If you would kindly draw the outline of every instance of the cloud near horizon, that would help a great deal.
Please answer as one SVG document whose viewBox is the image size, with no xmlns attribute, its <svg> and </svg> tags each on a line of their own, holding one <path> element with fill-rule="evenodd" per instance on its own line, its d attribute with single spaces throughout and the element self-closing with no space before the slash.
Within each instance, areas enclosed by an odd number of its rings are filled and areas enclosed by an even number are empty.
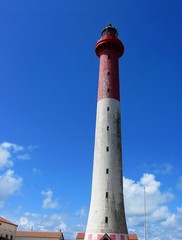
<svg viewBox="0 0 182 240">
<path fill-rule="evenodd" d="M 32 147 L 28 146 L 27 148 L 24 147 L 13 143 L 7 142 L 4 142 L 0 143 L 0 170 L 3 170 L 14 166 L 14 161 L 15 159 L 22 160 L 26 160 L 30 158 L 30 156 L 28 153 L 28 151 L 31 151 Z"/>
<path fill-rule="evenodd" d="M 19 190 L 22 184 L 23 180 L 21 177 L 15 175 L 13 170 L 8 170 L 2 175 L 0 175 L 0 207 L 3 207 L 5 203 L 6 200 L 16 192 Z"/>
<path fill-rule="evenodd" d="M 0 143 L 0 194 L 0 207 L 3 207 L 6 203 L 7 200 L 16 193 L 18 192 L 21 187 L 23 182 L 23 178 L 20 176 L 16 175 L 15 171 L 11 168 L 13 168 L 16 160 L 25 160 L 30 158 L 30 156 L 28 152 L 32 149 L 32 145 L 31 147 L 29 146 L 26 148 L 22 146 L 12 143 L 4 141 L 4 142 Z"/>
<path fill-rule="evenodd" d="M 60 230 L 64 232 L 67 230 L 67 227 L 63 220 L 63 216 L 60 214 L 53 214 L 47 215 L 49 214 L 43 214 L 43 215 L 35 213 L 26 212 L 19 218 L 18 222 L 18 226 L 19 230 L 29 230 L 29 232 L 32 228 L 35 231 L 56 231 L 56 232 Z"/>
<path fill-rule="evenodd" d="M 76 212 L 75 214 L 81 217 L 85 217 L 87 214 L 86 208 L 83 206 L 84 207 L 80 207 L 82 208 L 77 211 Z"/>
<path fill-rule="evenodd" d="M 178 239 L 182 231 L 181 225 L 182 219 L 182 206 L 180 206 L 172 212 L 169 208 L 167 204 L 174 199 L 174 195 L 169 191 L 167 192 L 161 191 L 161 183 L 155 179 L 155 175 L 146 173 L 137 181 L 135 181 L 124 177 L 125 210 L 127 218 L 127 222 L 129 233 L 136 233 L 141 240 L 143 237 L 144 213 L 144 185 L 146 189 L 147 209 L 147 230 L 148 240 L 153 239 L 160 240 L 162 235 L 167 240 Z M 58 207 L 58 201 L 53 199 L 53 190 L 48 189 L 40 193 L 44 196 L 43 205 L 43 209 L 52 209 L 50 214 L 46 213 L 36 213 L 26 212 L 22 213 L 17 222 L 20 230 L 29 230 L 33 229 L 35 231 L 57 231 L 61 230 L 64 234 L 65 238 L 73 238 L 78 231 L 84 232 L 86 227 L 86 222 L 88 213 L 85 211 L 85 207 L 71 213 L 63 213 L 57 214 L 55 209 Z M 75 214 L 79 216 L 85 216 L 82 218 L 79 217 L 75 218 Z M 170 230 L 171 226 L 174 230 L 172 234 Z M 152 238 L 148 237 L 152 235 Z"/>
<path fill-rule="evenodd" d="M 174 195 L 170 192 L 161 191 L 161 183 L 155 179 L 155 175 L 146 173 L 137 181 L 135 181 L 124 177 L 125 210 L 127 218 L 127 222 L 129 233 L 136 233 L 141 240 L 143 237 L 144 213 L 144 185 L 146 189 L 147 209 L 147 230 L 148 240 L 153 239 L 160 240 L 162 235 L 166 240 L 178 239 L 182 231 L 181 225 L 182 219 L 182 206 L 180 206 L 172 212 L 169 208 L 167 204 L 174 199 Z M 52 208 L 51 214 L 32 213 L 28 212 L 24 213 L 19 219 L 18 223 L 20 230 L 29 230 L 32 226 L 35 231 L 59 231 L 60 228 L 64 234 L 65 238 L 73 238 L 78 231 L 84 232 L 86 227 L 86 222 L 88 213 L 86 212 L 84 207 L 70 214 L 63 213 L 57 214 L 52 212 L 56 207 L 58 203 L 52 199 L 54 193 L 49 189 L 41 192 L 45 198 L 43 202 L 45 209 Z M 82 218 L 79 217 L 75 218 L 75 214 L 79 216 L 85 216 Z M 170 230 L 172 226 L 174 230 L 172 234 Z M 152 235 L 152 238 L 148 237 Z"/>
<path fill-rule="evenodd" d="M 123 180 L 124 191 L 125 209 L 128 228 L 130 233 L 138 233 L 139 238 L 143 239 L 144 211 L 144 188 L 145 186 L 146 202 L 147 228 L 148 235 L 153 237 L 151 239 L 160 240 L 162 235 L 166 240 L 179 239 L 182 234 L 182 229 L 181 225 L 182 219 L 182 204 L 175 209 L 170 209 L 170 204 L 175 198 L 174 194 L 169 190 L 163 191 L 161 187 L 162 183 L 156 179 L 156 174 L 144 173 L 138 181 L 124 177 Z M 61 229 L 68 238 L 72 238 L 75 233 L 79 231 L 85 231 L 87 215 L 86 207 L 83 207 L 70 213 L 63 213 L 58 214 L 53 211 L 61 207 L 60 206 L 57 199 L 53 197 L 53 192 L 51 189 L 41 190 L 41 195 L 43 196 L 42 209 L 51 209 L 51 214 L 44 214 L 40 212 L 36 213 L 26 212 L 22 213 L 23 209 L 18 212 L 15 219 L 9 219 L 10 221 L 14 221 L 19 225 L 19 229 L 24 230 L 31 230 L 32 228 L 37 231 L 58 231 Z M 26 154 L 27 148 L 12 143 L 4 142 L 0 144 L 0 207 L 3 207 L 8 199 L 19 191 L 23 183 L 23 178 L 17 175 L 13 169 L 14 163 L 14 159 L 18 159 L 20 155 L 25 156 L 21 158 L 26 160 Z M 178 182 L 176 184 L 176 188 L 181 191 L 182 189 L 182 177 L 179 177 Z M 167 173 L 169 173 L 172 168 L 168 165 L 166 165 Z M 41 171 L 34 167 L 33 172 L 35 174 Z M 170 230 L 171 226 L 173 229 L 172 234 Z M 69 215 L 69 219 L 64 216 Z M 77 217 L 75 219 L 75 213 Z M 72 222 L 70 223 L 70 218 Z"/>
<path fill-rule="evenodd" d="M 181 221 L 182 223 L 182 208 L 180 205 L 175 211 L 171 212 L 168 205 L 175 197 L 173 193 L 169 191 L 160 191 L 161 183 L 155 179 L 155 175 L 147 173 L 144 173 L 142 177 L 137 182 L 131 179 L 124 178 L 124 190 L 125 206 L 127 221 L 130 231 L 135 232 L 141 237 L 143 237 L 144 215 L 144 193 L 146 200 L 146 208 L 147 226 L 148 236 L 154 237 L 148 239 L 160 239 L 160 236 L 164 235 L 164 230 L 165 232 L 166 239 L 178 239 L 180 232 L 182 235 Z M 175 235 L 171 236 L 171 230 L 170 232 L 171 225 L 175 230 Z M 145 186 L 145 192 L 143 191 Z"/>
<path fill-rule="evenodd" d="M 55 200 L 52 199 L 53 195 L 53 192 L 49 189 L 45 190 L 47 191 L 42 191 L 41 193 L 45 198 L 43 200 L 42 207 L 45 209 L 54 209 L 59 207 L 59 205 L 56 198 Z"/>
</svg>

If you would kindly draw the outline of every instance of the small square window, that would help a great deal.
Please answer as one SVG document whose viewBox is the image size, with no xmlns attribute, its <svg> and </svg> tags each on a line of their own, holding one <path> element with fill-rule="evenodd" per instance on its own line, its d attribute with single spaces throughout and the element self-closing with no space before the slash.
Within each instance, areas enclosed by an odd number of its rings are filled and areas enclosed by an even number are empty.
<svg viewBox="0 0 182 240">
<path fill-rule="evenodd" d="M 107 111 L 109 111 L 109 107 L 107 107 Z"/>
<path fill-rule="evenodd" d="M 108 77 L 110 74 L 110 72 L 108 72 Z"/>
<path fill-rule="evenodd" d="M 109 131 L 109 126 L 107 126 L 107 131 Z"/>
<path fill-rule="evenodd" d="M 107 145 L 106 149 L 107 153 L 109 151 L 109 147 Z"/>
<path fill-rule="evenodd" d="M 108 223 L 108 217 L 105 217 L 105 223 Z"/>
<path fill-rule="evenodd" d="M 108 198 L 108 192 L 106 192 L 106 198 Z"/>
<path fill-rule="evenodd" d="M 106 172 L 106 174 L 109 174 L 109 169 L 107 167 Z"/>
</svg>

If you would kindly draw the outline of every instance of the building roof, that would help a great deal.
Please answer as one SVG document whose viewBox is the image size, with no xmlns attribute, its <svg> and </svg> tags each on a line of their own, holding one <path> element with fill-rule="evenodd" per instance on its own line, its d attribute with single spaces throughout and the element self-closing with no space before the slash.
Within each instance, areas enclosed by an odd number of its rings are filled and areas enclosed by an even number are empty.
<svg viewBox="0 0 182 240">
<path fill-rule="evenodd" d="M 138 240 L 138 238 L 136 234 L 128 234 L 129 238 L 129 240 Z"/>
<path fill-rule="evenodd" d="M 42 232 L 26 231 L 17 231 L 16 234 L 17 237 L 28 237 L 43 238 L 59 238 L 63 239 L 63 234 L 60 232 Z"/>
<path fill-rule="evenodd" d="M 3 222 L 11 225 L 18 226 L 18 225 L 13 223 L 6 219 L 2 217 L 0 217 L 0 222 Z"/>
<path fill-rule="evenodd" d="M 85 233 L 77 233 L 76 239 L 84 239 Z"/>
<path fill-rule="evenodd" d="M 136 234 L 128 234 L 129 240 L 138 240 L 138 238 Z M 84 239 L 85 233 L 77 233 L 76 239 Z"/>
</svg>

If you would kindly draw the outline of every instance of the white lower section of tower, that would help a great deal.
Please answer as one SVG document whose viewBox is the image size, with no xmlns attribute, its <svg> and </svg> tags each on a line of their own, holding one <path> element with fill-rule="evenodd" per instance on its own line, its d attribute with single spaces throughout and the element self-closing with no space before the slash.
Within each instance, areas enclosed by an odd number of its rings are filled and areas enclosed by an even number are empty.
<svg viewBox="0 0 182 240">
<path fill-rule="evenodd" d="M 91 201 L 85 239 L 88 239 L 90 235 L 94 236 L 98 236 L 98 234 L 105 234 L 118 236 L 122 233 L 124 237 L 127 231 L 125 216 L 123 193 L 122 168 L 122 159 L 121 140 L 120 117 L 120 103 L 118 100 L 111 98 L 104 98 L 99 100 L 97 104 L 96 130 L 95 135 L 94 162 L 93 171 L 92 186 Z"/>
</svg>

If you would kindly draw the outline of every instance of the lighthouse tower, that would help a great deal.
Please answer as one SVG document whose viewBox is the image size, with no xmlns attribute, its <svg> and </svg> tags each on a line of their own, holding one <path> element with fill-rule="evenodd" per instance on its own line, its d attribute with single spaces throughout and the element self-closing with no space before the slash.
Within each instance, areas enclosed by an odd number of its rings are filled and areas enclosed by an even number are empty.
<svg viewBox="0 0 182 240">
<path fill-rule="evenodd" d="M 109 239 L 116 240 L 128 240 L 128 234 L 125 216 L 123 190 L 122 157 L 121 139 L 120 114 L 120 101 L 119 78 L 119 57 L 121 57 L 124 51 L 124 47 L 122 43 L 118 38 L 118 31 L 110 23 L 101 31 L 101 37 L 96 44 L 95 49 L 96 54 L 100 59 L 100 65 L 98 89 L 97 114 L 96 117 L 95 143 L 94 150 L 94 160 L 92 182 L 92 188 L 90 208 L 85 236 L 85 240 L 98 240 L 102 239 L 105 240 Z"/>
</svg>

